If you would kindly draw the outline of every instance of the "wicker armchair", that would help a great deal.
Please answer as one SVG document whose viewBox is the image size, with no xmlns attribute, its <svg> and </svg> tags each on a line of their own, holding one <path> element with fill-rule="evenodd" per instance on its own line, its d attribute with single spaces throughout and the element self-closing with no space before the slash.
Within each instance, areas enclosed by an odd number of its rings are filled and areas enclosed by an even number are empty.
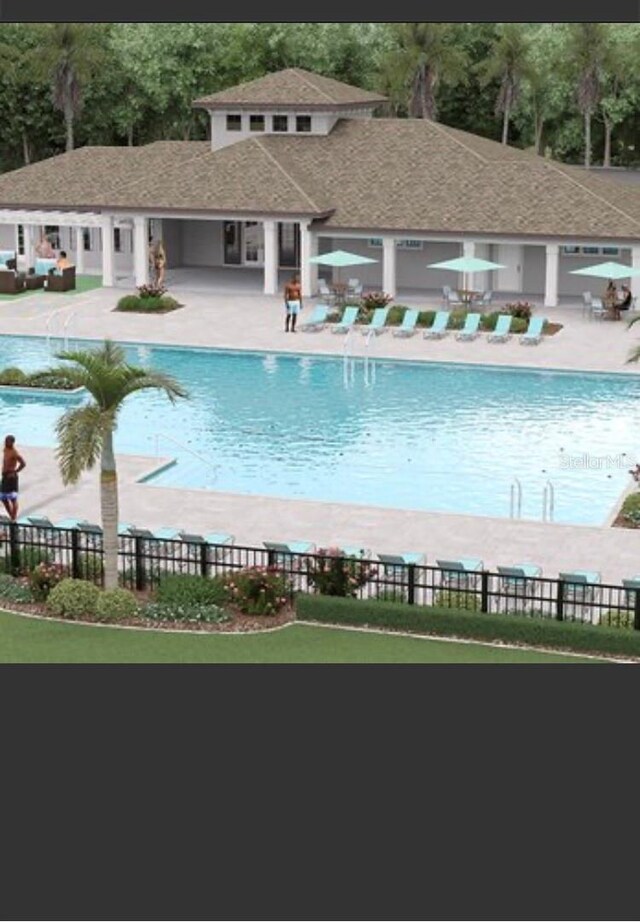
<svg viewBox="0 0 640 922">
<path fill-rule="evenodd" d="M 76 272 L 75 265 L 62 270 L 62 274 L 51 274 L 47 276 L 46 283 L 46 287 L 48 291 L 63 292 L 76 289 Z"/>
<path fill-rule="evenodd" d="M 0 294 L 17 294 L 25 289 L 25 281 L 24 277 L 19 277 L 12 271 L 8 270 L 0 271 Z"/>
</svg>

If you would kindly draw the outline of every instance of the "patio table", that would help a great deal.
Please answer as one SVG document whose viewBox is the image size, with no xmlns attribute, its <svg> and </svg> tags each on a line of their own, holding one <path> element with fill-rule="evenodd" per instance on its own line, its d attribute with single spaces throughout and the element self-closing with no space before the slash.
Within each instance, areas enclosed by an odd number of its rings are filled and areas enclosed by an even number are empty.
<svg viewBox="0 0 640 922">
<path fill-rule="evenodd" d="M 482 292 L 473 290 L 458 289 L 458 295 L 461 301 L 468 307 L 470 307 L 474 301 L 481 300 L 482 296 Z"/>
</svg>

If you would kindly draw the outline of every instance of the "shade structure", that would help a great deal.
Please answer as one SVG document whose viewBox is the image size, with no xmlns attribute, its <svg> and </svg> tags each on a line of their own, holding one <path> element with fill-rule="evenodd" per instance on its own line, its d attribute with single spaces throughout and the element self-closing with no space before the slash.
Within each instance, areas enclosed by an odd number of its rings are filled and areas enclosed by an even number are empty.
<svg viewBox="0 0 640 922">
<path fill-rule="evenodd" d="M 486 271 L 493 269 L 504 268 L 504 265 L 480 258 L 470 257 L 460 257 L 428 265 L 428 268 L 450 269 L 450 270 L 467 274 Z"/>
<path fill-rule="evenodd" d="M 338 268 L 363 264 L 375 263 L 378 260 L 341 250 L 337 250 L 329 253 L 316 256 L 310 258 L 309 262 Z"/>
<path fill-rule="evenodd" d="M 575 270 L 571 270 L 569 274 L 574 274 L 616 280 L 634 277 L 640 275 L 640 268 L 634 268 L 630 266 L 615 262 L 606 262 Z"/>
</svg>

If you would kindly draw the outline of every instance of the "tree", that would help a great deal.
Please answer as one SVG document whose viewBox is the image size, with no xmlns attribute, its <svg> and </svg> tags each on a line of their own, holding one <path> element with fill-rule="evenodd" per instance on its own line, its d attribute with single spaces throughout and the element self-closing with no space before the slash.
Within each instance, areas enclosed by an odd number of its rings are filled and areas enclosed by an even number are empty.
<svg viewBox="0 0 640 922">
<path fill-rule="evenodd" d="M 468 62 L 466 52 L 455 43 L 452 25 L 445 23 L 401 23 L 394 30 L 396 46 L 389 54 L 384 65 L 388 72 L 386 83 L 389 87 L 400 86 L 408 93 L 409 116 L 436 120 L 437 110 L 436 94 L 441 81 L 453 85 L 466 79 Z"/>
<path fill-rule="evenodd" d="M 499 89 L 495 105 L 495 114 L 503 116 L 502 137 L 502 144 L 507 144 L 511 115 L 519 99 L 522 81 L 530 73 L 529 56 L 529 41 L 526 27 L 519 23 L 507 23 L 500 26 L 496 39 L 488 57 L 478 65 L 481 85 L 486 86 L 494 80 L 499 80 Z"/>
<path fill-rule="evenodd" d="M 566 45 L 566 57 L 568 65 L 576 81 L 576 98 L 579 110 L 584 120 L 584 165 L 588 170 L 591 165 L 592 153 L 591 130 L 591 120 L 601 97 L 604 76 L 611 63 L 611 50 L 609 26 L 604 23 L 586 22 L 567 25 L 568 39 Z"/>
<path fill-rule="evenodd" d="M 107 339 L 98 349 L 82 349 L 60 352 L 56 357 L 67 364 L 52 367 L 33 376 L 42 386 L 55 380 L 76 387 L 84 387 L 93 399 L 82 406 L 70 409 L 61 416 L 56 426 L 58 445 L 56 454 L 64 485 L 75 484 L 85 470 L 91 470 L 100 458 L 101 509 L 104 547 L 104 588 L 114 588 L 117 584 L 118 546 L 118 498 L 117 475 L 113 439 L 119 412 L 126 398 L 136 392 L 147 389 L 158 389 L 163 391 L 172 403 L 189 395 L 176 380 L 165 374 L 134 366 L 125 361 L 124 349 Z"/>
<path fill-rule="evenodd" d="M 33 52 L 30 58 L 31 70 L 37 79 L 46 78 L 50 83 L 54 107 L 63 113 L 66 131 L 66 151 L 74 150 L 74 122 L 82 108 L 84 87 L 104 60 L 104 29 L 101 25 L 70 23 L 55 23 L 48 26 L 42 42 Z"/>
<path fill-rule="evenodd" d="M 611 28 L 611 47 L 608 70 L 604 75 L 600 105 L 604 128 L 604 141 L 603 166 L 608 168 L 611 164 L 612 131 L 638 108 L 638 70 L 636 62 L 640 44 L 637 24 L 629 24 L 624 26 L 617 25 Z"/>
</svg>

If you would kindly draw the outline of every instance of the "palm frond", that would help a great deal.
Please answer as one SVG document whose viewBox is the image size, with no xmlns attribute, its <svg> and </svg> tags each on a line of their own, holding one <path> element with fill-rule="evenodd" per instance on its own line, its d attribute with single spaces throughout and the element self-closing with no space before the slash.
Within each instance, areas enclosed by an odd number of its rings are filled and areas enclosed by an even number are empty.
<svg viewBox="0 0 640 922">
<path fill-rule="evenodd" d="M 164 373 L 141 370 L 143 374 L 130 377 L 123 389 L 123 396 L 126 396 L 137 391 L 148 389 L 157 389 L 162 390 L 171 402 L 175 403 L 177 399 L 188 399 L 189 393 L 174 377 Z"/>
<path fill-rule="evenodd" d="M 56 423 L 56 433 L 58 440 L 56 455 L 64 485 L 76 483 L 84 470 L 91 470 L 99 458 L 105 433 L 114 427 L 114 414 L 104 412 L 100 407 L 93 404 L 67 410 Z"/>
</svg>

